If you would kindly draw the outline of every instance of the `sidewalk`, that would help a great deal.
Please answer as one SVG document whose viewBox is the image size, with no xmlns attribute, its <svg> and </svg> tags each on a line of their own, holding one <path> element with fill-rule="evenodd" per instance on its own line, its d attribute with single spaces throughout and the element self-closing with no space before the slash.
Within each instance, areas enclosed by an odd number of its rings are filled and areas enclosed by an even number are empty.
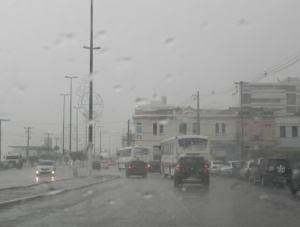
<svg viewBox="0 0 300 227">
<path fill-rule="evenodd" d="M 96 184 L 119 178 L 119 176 L 115 175 L 108 175 L 100 171 L 93 171 L 93 178 L 89 179 L 87 176 L 87 169 L 80 168 L 78 171 L 79 178 L 55 180 L 55 178 L 53 182 L 51 177 L 40 177 L 39 183 L 33 185 L 11 188 L 4 189 L 0 189 L 0 209 L 10 205 L 18 204 L 22 202 L 29 201 L 34 199 L 58 194 L 70 191 L 87 187 Z"/>
</svg>

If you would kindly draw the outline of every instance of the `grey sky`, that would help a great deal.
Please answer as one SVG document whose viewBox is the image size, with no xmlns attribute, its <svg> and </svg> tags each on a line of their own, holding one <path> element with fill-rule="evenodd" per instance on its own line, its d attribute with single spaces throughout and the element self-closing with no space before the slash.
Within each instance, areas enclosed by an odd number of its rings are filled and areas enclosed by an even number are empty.
<svg viewBox="0 0 300 227">
<path fill-rule="evenodd" d="M 94 52 L 94 91 L 100 94 L 105 102 L 103 116 L 100 120 L 106 130 L 115 133 L 110 142 L 114 148 L 122 133 L 122 128 L 126 128 L 126 122 L 134 113 L 137 98 L 152 100 L 155 95 L 167 95 L 169 104 L 197 106 L 189 97 L 198 90 L 204 94 L 229 86 L 233 86 L 234 81 L 246 80 L 260 74 L 299 50 L 299 38 L 300 1 L 239 1 L 193 1 L 167 0 L 106 1 L 94 0 L 94 45 L 103 48 Z M 70 83 L 64 76 L 78 76 L 73 85 L 73 106 L 79 101 L 75 92 L 83 76 L 89 73 L 89 51 L 81 47 L 89 46 L 90 0 L 0 0 L 0 67 L 1 83 L 0 112 L 3 118 L 9 118 L 11 122 L 2 122 L 3 139 L 2 148 L 3 152 L 10 150 L 7 145 L 26 145 L 25 127 L 34 127 L 31 141 L 32 145 L 41 145 L 46 132 L 53 133 L 55 137 L 60 137 L 62 132 L 62 111 L 63 99 L 59 93 L 69 93 Z M 201 100 L 201 107 L 212 108 L 228 108 L 231 104 L 231 93 L 221 96 L 214 96 Z M 298 77 L 299 63 L 274 76 L 280 79 L 287 77 Z M 66 123 L 69 123 L 69 99 L 66 98 Z M 274 77 L 270 76 L 259 82 L 274 82 Z M 76 114 L 74 109 L 73 114 L 73 124 L 75 124 Z M 104 139 L 104 146 L 108 146 L 108 139 Z M 82 126 L 80 133 L 84 138 L 84 130 Z M 80 124 L 85 120 L 80 115 Z"/>
</svg>

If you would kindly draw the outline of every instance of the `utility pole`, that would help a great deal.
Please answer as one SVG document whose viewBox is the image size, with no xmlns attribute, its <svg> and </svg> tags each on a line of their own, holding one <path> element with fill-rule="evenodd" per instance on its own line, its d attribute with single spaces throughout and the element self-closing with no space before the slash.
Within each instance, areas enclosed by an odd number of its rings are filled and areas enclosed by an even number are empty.
<svg viewBox="0 0 300 227">
<path fill-rule="evenodd" d="M 196 131 L 197 135 L 200 135 L 200 114 L 199 110 L 200 112 L 199 108 L 200 104 L 199 91 L 197 91 L 197 95 L 193 94 L 192 97 L 194 100 L 197 100 L 197 126 Z"/>
<path fill-rule="evenodd" d="M 62 95 L 64 97 L 63 110 L 63 136 L 62 145 L 62 149 L 63 157 L 65 155 L 64 144 L 64 136 L 65 122 L 65 96 L 68 96 L 68 94 L 59 94 Z"/>
<path fill-rule="evenodd" d="M 1 149 L 2 145 L 2 138 L 1 123 L 3 121 L 11 121 L 8 119 L 0 119 L 0 162 L 2 159 L 2 147 Z"/>
<path fill-rule="evenodd" d="M 100 47 L 93 47 L 93 0 L 91 0 L 91 10 L 90 33 L 90 47 L 89 47 L 84 46 L 83 48 L 91 50 L 90 51 L 90 74 L 89 93 L 89 136 L 88 155 L 88 174 L 90 178 L 92 175 L 92 155 L 93 131 L 93 126 L 91 123 L 93 120 L 93 81 L 92 77 L 93 71 L 93 50 L 96 49 L 100 49 Z"/>
<path fill-rule="evenodd" d="M 29 132 L 30 134 L 30 129 L 33 129 L 33 127 L 25 127 L 23 128 L 27 129 L 27 146 L 26 153 L 27 163 L 28 165 L 29 151 L 29 138 L 30 140 Z"/>
<path fill-rule="evenodd" d="M 82 107 L 72 107 L 75 108 L 77 110 L 76 113 L 76 150 L 78 153 L 78 109 Z"/>
<path fill-rule="evenodd" d="M 241 146 L 239 154 L 239 161 L 243 160 L 242 159 L 243 154 L 244 156 L 243 151 L 244 147 L 243 138 L 243 103 L 242 99 L 243 85 L 249 83 L 247 82 L 242 81 L 238 82 L 235 82 L 235 84 L 239 84 L 240 86 L 240 99 L 241 111 L 240 109 L 241 115 Z"/>
<path fill-rule="evenodd" d="M 45 133 L 43 134 L 48 135 L 47 142 L 47 153 L 49 156 L 49 143 L 50 145 L 49 139 L 49 135 L 52 135 L 52 133 Z"/>
<path fill-rule="evenodd" d="M 130 120 L 128 120 L 128 126 L 127 139 L 127 145 L 129 148 L 130 144 L 129 136 L 130 134 Z"/>
</svg>

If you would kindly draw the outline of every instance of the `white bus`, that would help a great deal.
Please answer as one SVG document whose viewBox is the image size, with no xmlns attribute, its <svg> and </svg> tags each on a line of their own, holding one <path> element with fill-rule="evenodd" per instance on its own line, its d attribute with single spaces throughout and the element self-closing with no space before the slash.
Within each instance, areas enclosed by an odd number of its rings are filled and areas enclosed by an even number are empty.
<svg viewBox="0 0 300 227">
<path fill-rule="evenodd" d="M 127 168 L 126 167 L 126 165 L 129 161 L 134 160 L 142 160 L 148 163 L 148 162 L 153 160 L 153 151 L 149 147 L 143 146 L 131 146 L 133 147 L 129 147 L 118 149 L 116 154 L 117 158 L 117 162 L 118 168 L 119 170 Z"/>
<path fill-rule="evenodd" d="M 210 141 L 208 136 L 188 135 L 181 135 L 162 141 L 160 148 L 162 154 L 161 159 L 161 171 L 165 177 L 169 175 L 169 176 L 174 177 L 174 169 L 176 165 L 177 160 L 182 156 L 196 156 L 200 157 L 201 155 L 205 159 L 207 163 L 211 160 L 210 147 Z"/>
</svg>

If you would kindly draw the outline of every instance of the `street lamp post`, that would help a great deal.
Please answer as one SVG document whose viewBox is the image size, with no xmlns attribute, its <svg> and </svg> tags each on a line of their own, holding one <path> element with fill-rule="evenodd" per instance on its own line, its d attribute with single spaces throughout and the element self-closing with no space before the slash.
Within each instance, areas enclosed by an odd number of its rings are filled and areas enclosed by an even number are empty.
<svg viewBox="0 0 300 227">
<path fill-rule="evenodd" d="M 88 169 L 89 177 L 93 176 L 92 175 L 92 155 L 93 131 L 93 127 L 92 123 L 93 119 L 93 82 L 92 78 L 93 70 L 93 50 L 96 49 L 100 49 L 100 47 L 93 47 L 93 0 L 91 0 L 91 14 L 90 41 L 90 47 L 83 46 L 85 47 L 82 48 L 89 49 L 90 51 L 90 74 L 89 93 L 89 136 L 88 155 Z"/>
<path fill-rule="evenodd" d="M 65 121 L 65 96 L 67 96 L 70 94 L 59 94 L 62 95 L 64 97 L 63 110 L 63 138 L 62 142 L 63 140 L 62 144 L 62 148 L 63 156 L 65 155 L 64 144 L 64 135 Z"/>
<path fill-rule="evenodd" d="M 78 151 L 78 109 L 82 107 L 72 107 L 75 108 L 77 110 L 76 113 L 76 151 Z"/>
<path fill-rule="evenodd" d="M 71 153 L 71 143 L 72 141 L 71 142 L 72 131 L 71 133 L 72 127 L 72 79 L 76 79 L 77 77 L 78 76 L 74 77 L 65 76 L 65 78 L 71 79 L 70 80 L 70 128 L 69 143 L 69 153 Z"/>
</svg>

